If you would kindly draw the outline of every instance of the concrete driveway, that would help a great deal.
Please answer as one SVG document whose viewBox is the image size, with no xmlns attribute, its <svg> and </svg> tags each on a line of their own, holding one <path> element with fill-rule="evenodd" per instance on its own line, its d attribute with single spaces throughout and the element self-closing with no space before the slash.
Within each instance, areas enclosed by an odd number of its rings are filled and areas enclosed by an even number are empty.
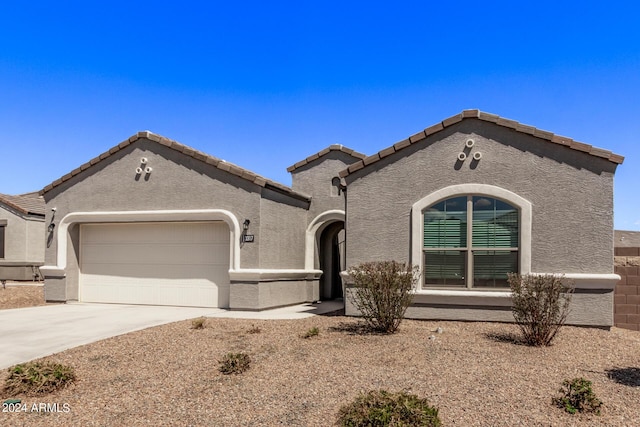
<svg viewBox="0 0 640 427">
<path fill-rule="evenodd" d="M 224 310 L 209 308 L 195 308 L 122 305 L 77 303 L 4 310 L 0 310 L 0 370 L 13 365 L 107 338 L 154 326 L 202 316 L 209 316 Z"/>
<path fill-rule="evenodd" d="M 17 364 L 111 337 L 168 323 L 205 316 L 214 317 L 265 319 L 296 319 L 331 312 L 341 307 L 343 303 L 330 301 L 322 304 L 305 304 L 258 312 L 229 311 L 225 309 L 107 304 L 73 303 L 16 309 L 0 310 L 0 370 Z"/>
</svg>

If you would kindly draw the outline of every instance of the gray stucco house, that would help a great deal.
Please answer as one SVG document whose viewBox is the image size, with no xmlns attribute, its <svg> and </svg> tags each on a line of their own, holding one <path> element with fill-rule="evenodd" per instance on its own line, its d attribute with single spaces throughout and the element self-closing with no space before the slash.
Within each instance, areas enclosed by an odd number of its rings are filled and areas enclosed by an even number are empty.
<svg viewBox="0 0 640 427">
<path fill-rule="evenodd" d="M 151 132 L 140 132 L 42 189 L 49 234 L 44 271 L 46 300 L 206 306 L 256 310 L 343 296 L 343 282 L 348 286 L 347 268 L 364 261 L 396 259 L 419 266 L 423 275 L 409 317 L 419 318 L 512 321 L 506 273 L 562 273 L 577 284 L 570 323 L 603 326 L 613 326 L 613 289 L 619 277 L 613 273 L 613 175 L 623 156 L 477 110 L 466 110 L 369 157 L 335 144 L 287 168 L 292 175 L 291 188 Z M 357 314 L 348 303 L 347 314 Z"/>
<path fill-rule="evenodd" d="M 0 194 L 0 280 L 32 280 L 40 278 L 38 267 L 44 264 L 45 231 L 44 222 L 44 214 L 45 204 L 43 198 L 36 192 L 17 195 L 10 195 Z"/>
</svg>

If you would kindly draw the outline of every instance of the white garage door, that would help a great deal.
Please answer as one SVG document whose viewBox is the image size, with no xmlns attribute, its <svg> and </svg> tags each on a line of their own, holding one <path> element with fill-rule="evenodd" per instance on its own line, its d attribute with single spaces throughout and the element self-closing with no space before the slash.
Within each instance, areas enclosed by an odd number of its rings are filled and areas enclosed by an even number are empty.
<svg viewBox="0 0 640 427">
<path fill-rule="evenodd" d="M 80 301 L 91 302 L 208 307 L 227 307 L 229 296 L 229 229 L 225 222 L 207 222 L 203 223 L 149 223 L 83 224 L 80 229 Z"/>
</svg>

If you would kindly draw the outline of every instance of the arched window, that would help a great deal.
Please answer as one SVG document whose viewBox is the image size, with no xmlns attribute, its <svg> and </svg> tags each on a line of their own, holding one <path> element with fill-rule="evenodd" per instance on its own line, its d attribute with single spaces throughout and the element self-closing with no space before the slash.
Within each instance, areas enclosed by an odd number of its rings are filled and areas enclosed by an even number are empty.
<svg viewBox="0 0 640 427">
<path fill-rule="evenodd" d="M 517 273 L 521 270 L 519 265 L 520 239 L 520 212 L 516 207 L 504 201 L 484 195 L 467 195 L 447 198 L 429 206 L 423 210 L 422 262 L 424 287 L 501 288 L 508 287 L 507 273 Z"/>
</svg>

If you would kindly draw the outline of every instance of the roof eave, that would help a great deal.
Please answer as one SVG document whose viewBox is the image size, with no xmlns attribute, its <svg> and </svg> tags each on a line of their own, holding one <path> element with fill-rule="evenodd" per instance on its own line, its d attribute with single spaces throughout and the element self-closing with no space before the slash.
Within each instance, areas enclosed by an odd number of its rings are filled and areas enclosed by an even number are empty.
<svg viewBox="0 0 640 427">
<path fill-rule="evenodd" d="M 310 197 L 306 195 L 296 192 L 292 189 L 276 182 L 263 177 L 245 169 L 223 160 L 199 151 L 178 142 L 148 131 L 141 131 L 121 142 L 107 151 L 92 159 L 69 173 L 54 181 L 42 189 L 38 194 L 43 195 L 65 182 L 131 144 L 143 138 L 160 144 L 217 168 L 237 176 L 261 187 L 269 186 L 281 193 L 286 194 L 298 199 L 309 201 Z"/>
<path fill-rule="evenodd" d="M 340 144 L 333 144 L 318 152 L 292 165 L 287 168 L 287 172 L 291 173 L 300 168 L 306 165 L 327 155 L 333 151 L 336 151 L 344 153 L 356 159 L 362 160 L 367 157 L 366 155 L 344 146 Z"/>
<path fill-rule="evenodd" d="M 570 138 L 562 136 L 492 114 L 475 109 L 463 111 L 429 127 L 373 155 L 354 163 L 340 172 L 339 176 L 343 178 L 384 158 L 424 139 L 466 119 L 477 119 L 504 127 L 567 147 L 571 149 L 604 159 L 616 164 L 623 164 L 624 157 L 609 151 L 576 141 Z"/>
</svg>

